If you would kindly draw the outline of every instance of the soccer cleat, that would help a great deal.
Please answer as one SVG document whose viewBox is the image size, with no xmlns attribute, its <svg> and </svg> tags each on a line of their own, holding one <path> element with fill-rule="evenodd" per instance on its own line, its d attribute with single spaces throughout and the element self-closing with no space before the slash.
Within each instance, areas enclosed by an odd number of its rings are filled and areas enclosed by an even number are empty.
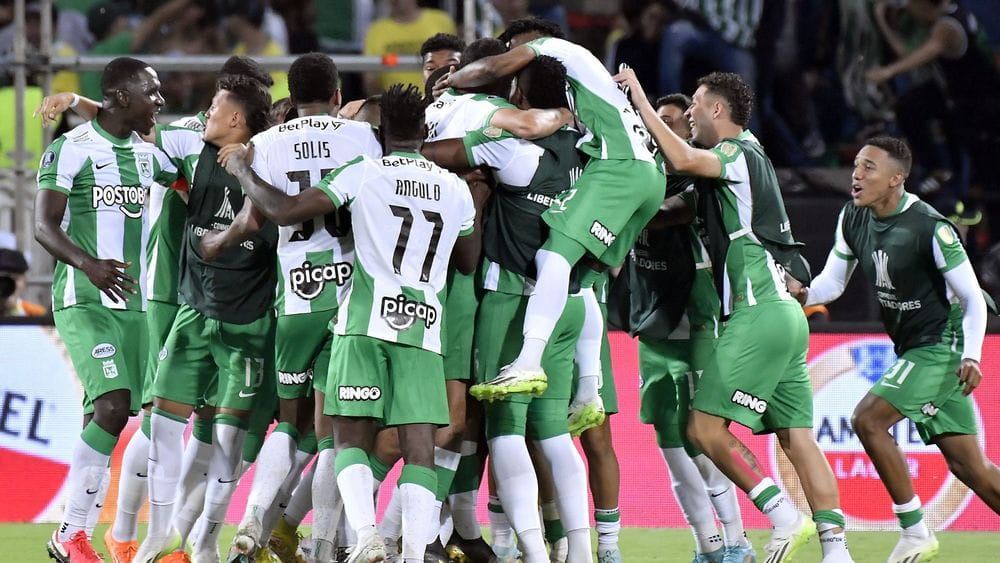
<svg viewBox="0 0 1000 563">
<path fill-rule="evenodd" d="M 444 548 L 441 543 L 439 538 L 425 547 L 424 561 L 426 563 L 449 563 L 449 558 Z"/>
<path fill-rule="evenodd" d="M 496 555 L 485 540 L 481 537 L 471 540 L 467 540 L 463 538 L 457 533 L 453 533 L 446 547 L 446 552 L 452 563 L 489 563 L 490 559 Z"/>
<path fill-rule="evenodd" d="M 159 559 L 158 563 L 192 563 L 191 559 L 185 551 L 181 550 L 176 550 Z"/>
<path fill-rule="evenodd" d="M 888 559 L 887 563 L 917 563 L 931 561 L 938 555 L 939 549 L 939 543 L 933 533 L 926 537 L 920 537 L 903 533 Z"/>
<path fill-rule="evenodd" d="M 334 563 L 347 563 L 350 557 L 353 547 L 351 546 L 340 546 L 335 549 Z M 399 560 L 398 556 L 396 560 Z"/>
<path fill-rule="evenodd" d="M 725 563 L 756 563 L 756 555 L 754 549 L 749 545 L 744 546 L 740 545 L 733 545 L 724 547 L 723 556 L 720 562 Z"/>
<path fill-rule="evenodd" d="M 571 402 L 568 411 L 568 425 L 571 435 L 575 437 L 580 435 L 585 431 L 591 428 L 599 426 L 604 423 L 606 416 L 602 398 L 597 394 L 590 402 L 582 403 Z"/>
<path fill-rule="evenodd" d="M 386 551 L 383 539 L 376 531 L 367 540 L 364 544 L 359 542 L 353 549 L 346 563 L 374 563 L 384 561 L 386 557 Z"/>
<path fill-rule="evenodd" d="M 597 552 L 597 563 L 622 563 L 621 553 L 617 546 L 613 547 L 600 547 L 599 545 Z"/>
<path fill-rule="evenodd" d="M 563 536 L 550 545 L 549 559 L 550 563 L 567 563 L 568 555 L 568 539 L 564 536 Z"/>
<path fill-rule="evenodd" d="M 713 551 L 705 553 L 700 553 L 696 552 L 692 561 L 692 563 L 722 563 L 725 553 L 726 547 L 721 547 Z"/>
<path fill-rule="evenodd" d="M 297 563 L 296 553 L 302 540 L 302 537 L 295 528 L 288 524 L 284 518 L 280 518 L 278 523 L 272 533 L 268 543 L 271 550 L 281 563 Z"/>
<path fill-rule="evenodd" d="M 838 550 L 830 553 L 823 557 L 820 563 L 855 563 L 849 552 L 845 550 Z"/>
<path fill-rule="evenodd" d="M 492 548 L 495 554 L 489 563 L 518 563 L 520 560 L 521 554 L 515 545 L 505 546 L 498 546 L 494 545 Z"/>
<path fill-rule="evenodd" d="M 816 525 L 811 519 L 800 513 L 798 521 L 794 524 L 788 527 L 780 529 L 774 529 L 770 540 L 765 547 L 766 563 L 778 563 L 791 560 L 794 555 L 817 534 Z"/>
<path fill-rule="evenodd" d="M 61 563 L 95 563 L 105 561 L 96 552 L 87 537 L 85 531 L 81 530 L 76 532 L 67 541 L 59 541 L 58 536 L 58 530 L 56 530 L 46 544 L 49 557 Z"/>
<path fill-rule="evenodd" d="M 253 560 L 257 563 L 280 563 L 280 560 L 267 545 L 257 549 Z"/>
<path fill-rule="evenodd" d="M 531 394 L 537 396 L 542 394 L 547 388 L 547 377 L 543 371 L 529 371 L 516 368 L 512 364 L 503 367 L 495 378 L 489 381 L 471 386 L 469 391 L 472 396 L 481 401 L 490 401 L 501 400 L 512 394 Z"/>
<path fill-rule="evenodd" d="M 230 556 L 229 561 L 232 563 L 238 560 L 233 557 L 240 555 L 247 556 L 247 560 L 253 559 L 250 556 L 256 553 L 259 547 L 259 539 L 262 533 L 262 525 L 259 519 L 252 516 L 246 521 L 241 523 L 234 537 L 230 552 Z"/>
<path fill-rule="evenodd" d="M 118 541 L 113 538 L 112 533 L 112 529 L 110 526 L 104 534 L 104 543 L 111 556 L 112 563 L 132 563 L 138 551 L 138 542 L 134 540 L 130 541 Z"/>
<path fill-rule="evenodd" d="M 136 563 L 151 563 L 155 561 L 159 561 L 162 556 L 178 551 L 184 551 L 179 534 L 174 533 L 173 535 L 163 538 L 159 538 L 147 537 L 138 548 L 138 551 L 132 560 Z"/>
</svg>

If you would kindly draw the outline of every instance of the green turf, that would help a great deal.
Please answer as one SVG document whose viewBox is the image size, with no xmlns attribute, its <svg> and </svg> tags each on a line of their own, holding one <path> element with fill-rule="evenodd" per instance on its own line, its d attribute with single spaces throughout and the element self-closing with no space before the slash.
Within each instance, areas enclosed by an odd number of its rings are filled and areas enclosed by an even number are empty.
<svg viewBox="0 0 1000 563">
<path fill-rule="evenodd" d="M 654 529 L 632 528 L 621 530 L 621 545 L 624 563 L 683 562 L 690 561 L 692 541 L 689 531 L 678 529 Z M 0 528 L 0 562 L 39 563 L 50 561 L 45 551 L 45 543 L 55 526 L 48 524 L 2 524 Z M 938 533 L 941 544 L 940 562 L 982 563 L 1000 561 L 1000 535 L 988 533 L 962 532 Z M 857 563 L 880 563 L 885 561 L 897 538 L 896 534 L 885 532 L 849 533 L 849 546 Z M 805 550 L 803 555 L 796 558 L 796 563 L 812 563 L 820 561 L 818 544 L 814 539 Z M 758 548 L 758 555 L 768 536 L 766 531 L 751 531 L 750 538 Z M 229 526 L 222 533 L 220 540 L 225 546 L 232 538 L 234 527 Z M 94 537 L 102 538 L 106 526 L 99 526 Z M 103 543 L 99 539 L 96 543 L 99 552 L 104 552 Z"/>
</svg>

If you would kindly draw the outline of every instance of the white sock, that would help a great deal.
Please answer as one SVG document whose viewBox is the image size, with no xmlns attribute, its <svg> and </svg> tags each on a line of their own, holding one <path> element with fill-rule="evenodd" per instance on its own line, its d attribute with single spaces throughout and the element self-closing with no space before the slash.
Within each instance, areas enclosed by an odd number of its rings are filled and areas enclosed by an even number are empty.
<svg viewBox="0 0 1000 563">
<path fill-rule="evenodd" d="M 770 520 L 774 528 L 782 528 L 790 526 L 794 524 L 798 521 L 800 513 L 787 496 L 779 487 L 777 494 L 767 501 L 761 510 Z M 771 478 L 765 478 L 752 489 L 748 494 L 752 502 L 760 495 L 771 487 L 777 487 Z"/>
<path fill-rule="evenodd" d="M 319 461 L 318 460 L 303 476 L 298 485 L 293 492 L 284 513 L 284 518 L 290 526 L 297 528 L 310 510 L 312 510 L 312 506 L 314 479 Z M 315 533 L 315 523 L 314 528 Z"/>
<path fill-rule="evenodd" d="M 350 548 L 356 546 L 358 541 L 358 536 L 350 525 L 346 516 L 346 512 L 341 509 L 341 512 L 337 529 L 337 537 L 336 546 Z"/>
<path fill-rule="evenodd" d="M 88 538 L 92 537 L 95 528 L 102 511 L 111 479 L 111 468 L 107 467 L 102 477 L 99 488 L 98 493 L 94 495 L 92 507 L 88 514 L 85 531 Z"/>
<path fill-rule="evenodd" d="M 439 528 L 439 519 L 431 519 L 435 501 L 435 492 L 414 483 L 403 483 L 397 489 L 394 496 L 401 496 L 402 513 L 403 547 L 402 554 L 405 561 L 413 560 L 422 562 L 426 546 L 431 542 Z"/>
<path fill-rule="evenodd" d="M 505 548 L 513 545 L 515 540 L 513 530 L 500 501 L 499 497 L 494 496 L 490 496 L 488 503 L 488 514 L 490 522 L 491 534 L 491 545 L 497 548 Z"/>
<path fill-rule="evenodd" d="M 401 536 L 403 521 L 402 497 L 399 493 L 399 488 L 393 490 L 382 520 L 378 525 L 379 532 L 387 542 L 385 543 L 395 542 Z"/>
<path fill-rule="evenodd" d="M 357 536 L 357 541 L 362 544 L 375 532 L 375 507 L 371 493 L 374 479 L 371 469 L 367 464 L 355 463 L 346 467 L 337 474 L 336 481 L 343 499 L 344 509 L 348 521 Z"/>
<path fill-rule="evenodd" d="M 828 522 L 822 521 L 816 523 L 817 529 L 822 551 L 824 558 L 829 555 L 838 552 L 847 552 L 846 532 L 843 528 L 835 524 Z M 839 513 L 842 518 L 844 516 L 842 510 L 838 509 L 833 509 L 833 511 Z M 837 528 L 841 531 L 836 532 Z"/>
<path fill-rule="evenodd" d="M 508 519 L 520 539 L 527 562 L 529 554 L 545 553 L 545 549 L 541 523 L 537 507 L 538 497 L 538 489 L 537 480 L 526 445 L 524 437 L 515 435 L 504 435 L 489 440 L 491 465 L 496 481 L 498 495 Z"/>
<path fill-rule="evenodd" d="M 617 507 L 613 509 L 595 509 L 594 513 L 595 517 L 595 527 L 598 534 L 598 548 L 603 547 L 617 549 L 619 541 L 619 536 L 621 525 L 619 510 Z M 606 521 L 598 519 L 598 517 L 607 517 L 614 518 L 613 521 Z"/>
<path fill-rule="evenodd" d="M 715 522 L 708 493 L 705 488 L 705 484 L 697 467 L 682 447 L 675 448 L 661 448 L 661 452 L 670 472 L 673 492 L 686 521 L 691 529 L 696 543 L 697 553 L 709 553 L 724 547 L 723 539 L 719 532 Z"/>
<path fill-rule="evenodd" d="M 175 529 L 184 541 L 189 538 L 197 520 L 204 510 L 205 493 L 207 486 L 207 476 L 213 449 L 211 444 L 200 441 L 192 435 L 184 448 L 181 464 L 181 475 L 174 499 L 175 508 L 172 520 Z"/>
<path fill-rule="evenodd" d="M 737 488 L 715 465 L 706 455 L 700 454 L 692 459 L 703 480 L 716 514 L 723 527 L 724 537 L 726 545 L 748 546 L 749 542 L 746 537 L 737 495 Z"/>
<path fill-rule="evenodd" d="M 575 360 L 579 368 L 579 377 L 576 391 L 573 398 L 573 403 L 587 403 L 593 401 L 598 395 L 601 381 L 601 358 L 604 321 L 593 287 L 581 289 L 580 294 L 584 301 L 585 309 L 584 324 L 575 349 Z"/>
<path fill-rule="evenodd" d="M 457 493 L 449 496 L 448 501 L 455 532 L 464 539 L 469 540 L 473 540 L 481 537 L 481 531 L 476 516 L 476 502 L 479 491 L 466 491 L 468 492 Z"/>
<path fill-rule="evenodd" d="M 921 538 L 925 538 L 930 535 L 930 531 L 927 526 L 925 521 L 922 517 L 919 522 L 902 530 L 903 534 Z M 911 512 L 922 508 L 920 497 L 915 494 L 911 501 L 899 505 L 893 504 L 893 510 L 894 514 Z"/>
<path fill-rule="evenodd" d="M 306 466 L 312 458 L 312 454 L 296 449 L 292 468 L 279 488 L 274 500 L 266 512 L 262 525 L 262 543 L 269 538 L 280 517 L 284 514 L 293 493 L 302 478 Z"/>
<path fill-rule="evenodd" d="M 247 433 L 245 429 L 216 420 L 213 426 L 213 452 L 208 474 L 204 510 L 205 526 L 200 530 L 194 543 L 194 552 L 198 553 L 211 550 L 217 550 L 218 536 L 222 528 L 230 501 L 237 486 L 240 474 L 243 446 Z"/>
<path fill-rule="evenodd" d="M 567 561 L 587 563 L 592 560 L 590 541 L 586 470 L 582 459 L 569 434 L 564 434 L 536 442 L 550 465 L 552 474 L 559 477 L 554 479 L 556 499 L 560 517 L 567 534 L 569 549 Z"/>
<path fill-rule="evenodd" d="M 279 489 L 290 472 L 296 452 L 296 440 L 289 434 L 285 432 L 272 432 L 266 439 L 257 458 L 256 470 L 248 499 L 247 507 L 244 516 L 243 523 L 248 523 L 248 519 L 254 514 L 263 521 L 262 516 L 272 504 Z"/>
<path fill-rule="evenodd" d="M 535 285 L 526 307 L 522 333 L 525 341 L 514 364 L 525 369 L 540 370 L 543 350 L 566 304 L 571 270 L 572 266 L 559 254 L 545 250 L 538 250 L 535 256 L 535 262 L 538 273 Z"/>
<path fill-rule="evenodd" d="M 123 454 L 120 472 L 116 513 L 111 532 L 112 538 L 118 541 L 133 541 L 137 539 L 138 514 L 146 497 L 148 489 L 148 463 L 150 440 L 140 429 L 133 434 Z"/>
<path fill-rule="evenodd" d="M 446 546 L 448 541 L 452 536 L 454 532 L 454 527 L 453 520 L 450 508 L 447 504 L 436 501 L 438 505 L 439 520 L 438 537 L 440 538 L 442 545 Z"/>
<path fill-rule="evenodd" d="M 343 503 L 341 496 L 335 469 L 335 462 L 336 450 L 332 448 L 321 449 L 314 465 L 314 475 L 312 483 L 313 527 L 313 537 L 333 543 L 335 538 Z"/>
<path fill-rule="evenodd" d="M 164 539 L 168 533 L 182 467 L 183 439 L 186 422 L 159 413 L 154 410 L 151 415 L 151 437 L 148 456 L 148 477 L 150 508 L 150 515 L 147 538 Z"/>
<path fill-rule="evenodd" d="M 67 478 L 68 484 L 68 493 L 63 520 L 58 536 L 59 541 L 65 541 L 78 531 L 85 531 L 88 515 L 93 508 L 95 496 L 99 491 L 101 482 L 107 469 L 110 457 L 94 449 L 80 437 L 74 448 L 70 471 Z"/>
</svg>

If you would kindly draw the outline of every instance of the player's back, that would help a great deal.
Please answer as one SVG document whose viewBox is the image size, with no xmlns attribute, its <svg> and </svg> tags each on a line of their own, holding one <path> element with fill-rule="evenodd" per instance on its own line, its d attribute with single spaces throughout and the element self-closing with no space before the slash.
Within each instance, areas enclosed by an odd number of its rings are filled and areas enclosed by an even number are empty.
<svg viewBox="0 0 1000 563">
<path fill-rule="evenodd" d="M 368 123 L 345 120 L 327 115 L 315 115 L 294 119 L 258 134 L 253 138 L 254 150 L 253 169 L 261 178 L 288 194 L 293 196 L 318 182 L 329 172 L 362 155 L 377 158 L 382 154 L 381 146 Z M 292 314 L 335 308 L 343 296 L 347 278 L 338 274 L 331 276 L 326 273 L 343 272 L 342 264 L 349 264 L 353 259 L 350 216 L 345 210 L 298 224 L 279 228 L 278 255 L 282 279 L 279 285 L 277 305 L 280 314 Z M 336 287 L 339 291 L 324 291 Z M 316 283 L 320 277 L 325 283 Z"/>
<path fill-rule="evenodd" d="M 471 233 L 475 212 L 468 188 L 459 177 L 416 154 L 397 152 L 379 159 L 361 157 L 329 175 L 318 186 L 340 205 L 349 205 L 352 214 L 354 239 L 356 246 L 354 279 L 337 326 L 337 334 L 365 334 L 389 341 L 407 343 L 440 353 L 440 325 L 448 263 L 454 245 L 459 236 Z"/>
<path fill-rule="evenodd" d="M 427 142 L 464 137 L 466 133 L 487 126 L 486 122 L 496 110 L 506 108 L 515 108 L 508 101 L 500 97 L 484 94 L 465 94 L 449 89 L 425 110 L 425 121 L 427 125 Z"/>
</svg>

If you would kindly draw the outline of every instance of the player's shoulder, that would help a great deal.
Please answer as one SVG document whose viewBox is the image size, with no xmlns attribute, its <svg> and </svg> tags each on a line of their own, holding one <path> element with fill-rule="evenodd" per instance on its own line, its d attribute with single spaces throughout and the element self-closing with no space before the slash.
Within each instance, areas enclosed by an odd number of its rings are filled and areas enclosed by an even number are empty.
<svg viewBox="0 0 1000 563">
<path fill-rule="evenodd" d="M 169 123 L 169 126 L 188 129 L 201 132 L 204 131 L 206 119 L 204 111 L 197 114 L 180 118 Z"/>
<path fill-rule="evenodd" d="M 87 121 L 66 132 L 52 142 L 55 144 L 62 139 L 61 146 L 62 150 L 71 150 L 78 147 L 84 147 L 95 143 L 100 144 L 108 144 L 109 142 L 101 136 L 91 121 Z"/>
</svg>

